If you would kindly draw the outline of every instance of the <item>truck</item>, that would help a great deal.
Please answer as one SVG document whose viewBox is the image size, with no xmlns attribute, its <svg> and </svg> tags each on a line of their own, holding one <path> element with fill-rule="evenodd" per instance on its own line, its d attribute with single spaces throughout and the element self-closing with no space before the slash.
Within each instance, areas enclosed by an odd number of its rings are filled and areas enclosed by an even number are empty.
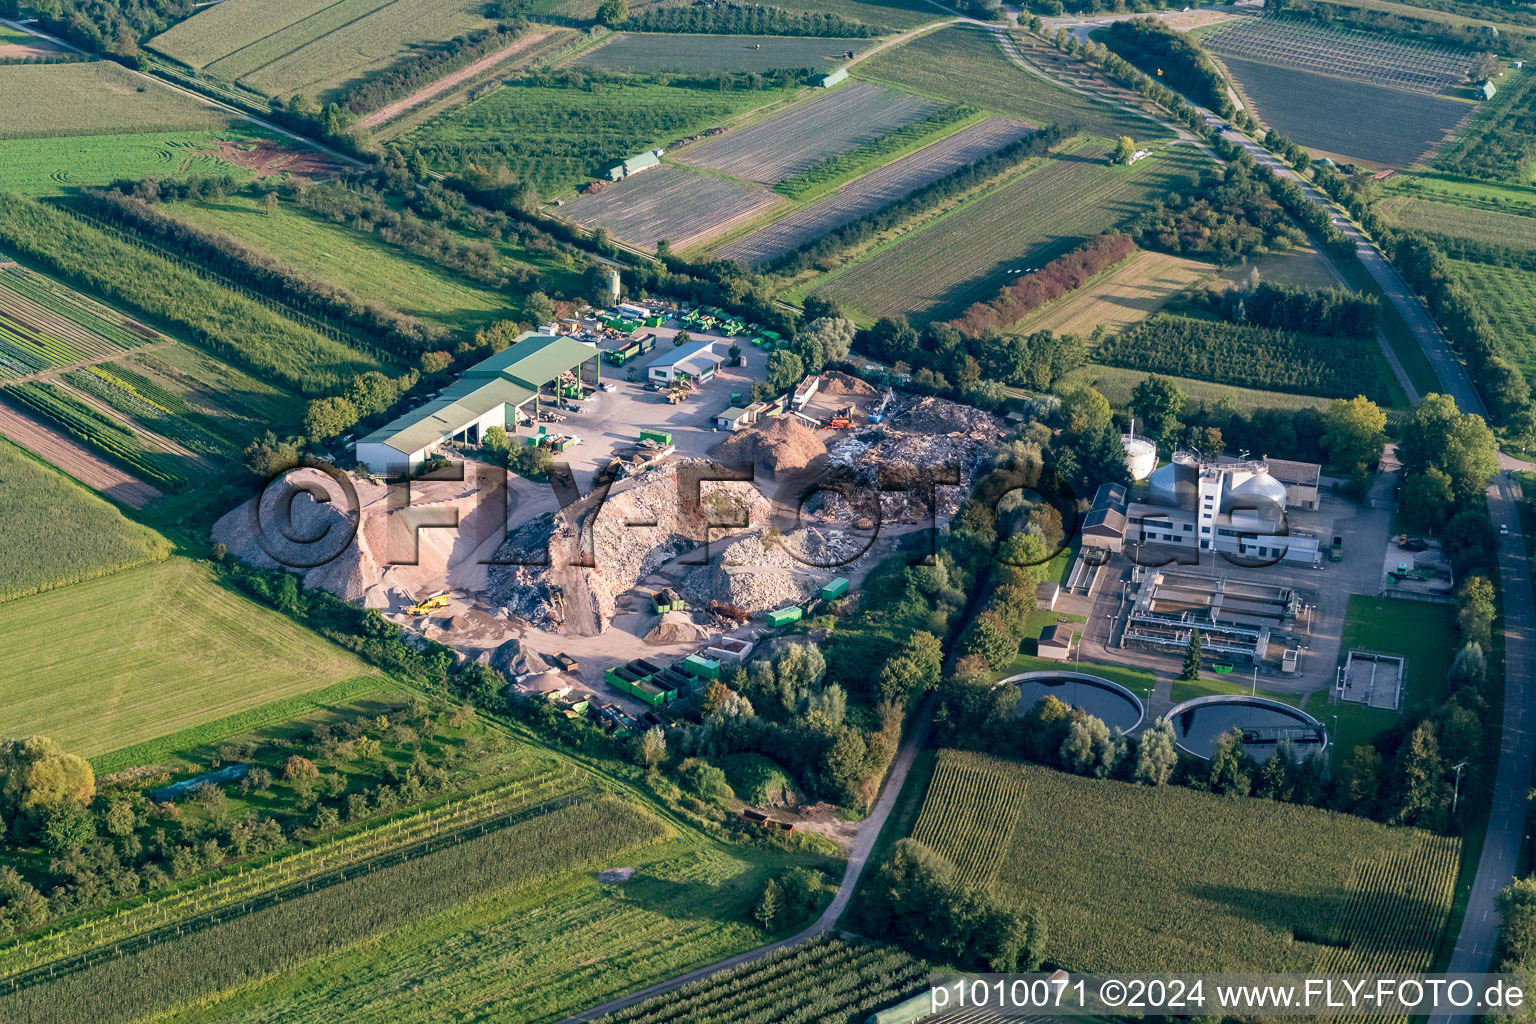
<svg viewBox="0 0 1536 1024">
<path fill-rule="evenodd" d="M 1330 560 L 1336 562 L 1342 561 L 1343 557 L 1343 539 L 1341 535 L 1334 535 L 1332 539 L 1329 555 Z"/>
</svg>

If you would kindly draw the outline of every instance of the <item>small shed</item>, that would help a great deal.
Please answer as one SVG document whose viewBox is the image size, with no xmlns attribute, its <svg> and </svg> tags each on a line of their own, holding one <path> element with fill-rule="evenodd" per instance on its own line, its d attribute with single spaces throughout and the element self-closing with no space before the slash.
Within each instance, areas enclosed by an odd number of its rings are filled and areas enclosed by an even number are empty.
<svg viewBox="0 0 1536 1024">
<path fill-rule="evenodd" d="M 1477 88 L 1479 95 L 1485 100 L 1492 100 L 1498 91 L 1495 85 L 1489 80 L 1484 80 Z"/>
<path fill-rule="evenodd" d="M 1071 625 L 1059 623 L 1046 628 L 1039 637 L 1037 654 L 1041 659 L 1064 661 L 1069 660 L 1072 644 L 1073 630 Z"/>
<path fill-rule="evenodd" d="M 1037 585 L 1036 594 L 1036 610 L 1054 610 L 1060 595 L 1060 586 L 1053 582 L 1043 582 Z"/>
<path fill-rule="evenodd" d="M 736 431 L 750 425 L 753 419 L 746 408 L 738 407 L 730 407 L 715 416 L 713 420 L 715 426 L 728 431 Z"/>
<path fill-rule="evenodd" d="M 848 73 L 846 68 L 840 68 L 821 77 L 817 84 L 818 87 L 825 88 L 830 88 L 848 79 Z"/>
</svg>

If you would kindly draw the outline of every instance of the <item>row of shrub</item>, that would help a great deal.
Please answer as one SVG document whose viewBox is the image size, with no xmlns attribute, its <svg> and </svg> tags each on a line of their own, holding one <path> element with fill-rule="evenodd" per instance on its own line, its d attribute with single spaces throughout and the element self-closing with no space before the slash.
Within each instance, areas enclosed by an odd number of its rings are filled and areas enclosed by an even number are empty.
<svg viewBox="0 0 1536 1024">
<path fill-rule="evenodd" d="M 1136 248 L 1135 242 L 1125 234 L 1107 233 L 1096 237 L 1038 269 L 1004 285 L 992 300 L 972 304 L 953 324 L 968 336 L 975 337 L 986 331 L 1006 328 L 1047 303 L 1081 287 L 1099 273 L 1127 259 Z"/>
</svg>

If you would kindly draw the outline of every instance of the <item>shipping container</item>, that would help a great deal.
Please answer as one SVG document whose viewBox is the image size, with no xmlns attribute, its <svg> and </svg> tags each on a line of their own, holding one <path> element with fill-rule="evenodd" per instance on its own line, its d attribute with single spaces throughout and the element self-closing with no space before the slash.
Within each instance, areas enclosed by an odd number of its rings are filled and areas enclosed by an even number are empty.
<svg viewBox="0 0 1536 1024">
<path fill-rule="evenodd" d="M 767 617 L 770 624 L 774 626 L 783 626 L 801 619 L 803 613 L 801 608 L 797 606 L 792 606 L 769 612 Z"/>
<path fill-rule="evenodd" d="M 683 663 L 684 669 L 699 678 L 712 679 L 718 679 L 720 672 L 720 663 L 695 654 L 687 657 Z"/>
<path fill-rule="evenodd" d="M 672 434 L 669 432 L 650 429 L 642 429 L 639 436 L 641 440 L 648 440 L 656 442 L 663 445 L 668 445 L 672 444 Z"/>
<path fill-rule="evenodd" d="M 819 591 L 821 599 L 829 601 L 839 598 L 847 594 L 850 588 L 850 582 L 847 578 L 839 577 L 831 581 Z"/>
</svg>

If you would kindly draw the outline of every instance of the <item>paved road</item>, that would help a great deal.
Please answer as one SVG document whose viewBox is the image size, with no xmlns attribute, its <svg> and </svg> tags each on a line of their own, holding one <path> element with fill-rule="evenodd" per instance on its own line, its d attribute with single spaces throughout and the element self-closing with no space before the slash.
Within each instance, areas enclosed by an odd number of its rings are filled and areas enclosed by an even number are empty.
<svg viewBox="0 0 1536 1024">
<path fill-rule="evenodd" d="M 878 837 L 895 805 L 917 754 L 927 741 L 935 699 L 930 695 L 917 711 L 898 752 L 872 813 L 862 824 L 850 849 L 845 873 L 834 899 L 814 923 L 795 935 L 653 985 L 565 1019 L 559 1024 L 578 1024 L 620 1010 L 730 968 L 757 960 L 777 950 L 832 931 L 852 897 Z"/>
<path fill-rule="evenodd" d="M 1513 880 L 1527 827 L 1527 797 L 1536 763 L 1536 738 L 1525 696 L 1528 686 L 1536 693 L 1536 604 L 1516 505 L 1520 495 L 1519 483 L 1501 473 L 1488 490 L 1488 504 L 1495 523 L 1509 526 L 1510 534 L 1500 539 L 1499 562 L 1505 622 L 1505 697 L 1500 750 L 1486 837 L 1461 928 L 1448 968 L 1450 972 L 1480 973 L 1489 970 L 1498 940 L 1499 917 L 1495 909 L 1495 896 Z M 1463 1024 L 1471 1019 L 1469 1014 L 1431 1016 L 1429 1024 Z"/>
</svg>

